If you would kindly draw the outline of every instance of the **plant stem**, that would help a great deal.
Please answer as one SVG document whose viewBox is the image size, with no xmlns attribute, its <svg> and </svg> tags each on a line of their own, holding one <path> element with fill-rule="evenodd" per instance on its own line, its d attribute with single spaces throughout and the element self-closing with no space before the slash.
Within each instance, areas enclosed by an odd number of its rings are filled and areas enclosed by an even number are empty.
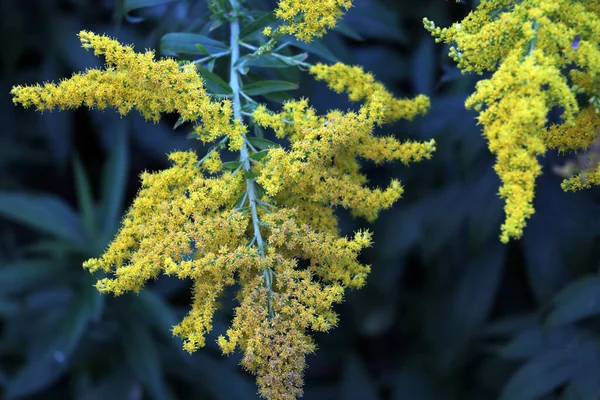
<svg viewBox="0 0 600 400">
<path fill-rule="evenodd" d="M 239 76 L 236 66 L 240 56 L 239 38 L 240 30 L 238 2 L 235 0 L 230 0 L 233 10 L 233 14 L 230 24 L 230 48 L 231 52 L 230 71 L 230 80 L 229 84 L 233 92 L 233 97 L 232 101 L 234 114 L 234 118 L 243 123 L 240 94 L 241 90 Z M 261 257 L 265 257 L 264 243 L 260 229 L 260 222 L 257 210 L 257 196 L 254 178 L 246 178 L 246 191 L 251 213 L 255 244 Z M 268 291 L 268 299 L 267 304 L 268 314 L 270 319 L 274 318 L 274 313 L 272 303 L 273 290 L 272 289 L 273 271 L 268 267 L 263 268 L 263 277 L 265 285 Z M 251 167 L 247 137 L 244 134 L 244 142 L 240 151 L 240 158 L 244 171 L 250 171 Z"/>
</svg>

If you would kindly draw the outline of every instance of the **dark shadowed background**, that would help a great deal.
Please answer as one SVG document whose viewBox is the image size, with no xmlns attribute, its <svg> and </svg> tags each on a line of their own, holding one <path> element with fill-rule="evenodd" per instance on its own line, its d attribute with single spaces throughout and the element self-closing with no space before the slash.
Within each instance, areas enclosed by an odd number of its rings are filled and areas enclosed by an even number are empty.
<svg viewBox="0 0 600 400">
<path fill-rule="evenodd" d="M 357 400 L 536 399 L 600 400 L 600 276 L 600 191 L 596 189 L 578 193 L 563 193 L 552 168 L 571 156 L 551 153 L 540 159 L 545 173 L 538 181 L 534 214 L 521 241 L 502 246 L 498 239 L 503 213 L 493 162 L 474 116 L 462 106 L 479 76 L 461 75 L 447 56 L 448 47 L 434 42 L 421 25 L 425 16 L 443 27 L 464 17 L 474 5 L 440 0 L 357 0 L 340 28 L 312 47 L 310 62 L 339 60 L 365 67 L 398 96 L 430 95 L 432 106 L 429 115 L 382 129 L 401 138 L 438 141 L 433 159 L 410 165 L 366 166 L 372 186 L 384 185 L 393 177 L 403 181 L 405 197 L 371 225 L 339 211 L 344 234 L 364 227 L 374 231 L 375 245 L 361 256 L 373 269 L 365 289 L 350 292 L 339 307 L 340 325 L 328 334 L 316 334 L 319 350 L 307 359 L 305 398 Z M 176 149 L 196 148 L 201 157 L 208 149 L 186 137 L 191 127 L 173 128 L 178 116 L 167 114 L 159 124 L 146 123 L 136 112 L 123 119 L 115 111 L 72 111 L 39 113 L 13 106 L 9 92 L 13 85 L 57 80 L 102 63 L 80 47 L 76 34 L 82 29 L 108 34 L 139 49 L 159 49 L 160 37 L 169 32 L 204 32 L 209 15 L 204 1 L 181 0 L 150 8 L 135 9 L 151 0 L 0 0 L 0 397 L 32 399 L 256 399 L 254 379 L 238 367 L 239 355 L 222 357 L 214 340 L 230 322 L 233 293 L 227 293 L 206 347 L 190 357 L 169 330 L 188 311 L 189 283 L 164 277 L 150 284 L 138 295 L 100 296 L 92 286 L 96 280 L 80 267 L 83 260 L 101 254 L 139 188 L 139 172 L 167 168 L 166 154 Z M 307 96 L 318 110 L 351 107 L 345 97 L 331 92 L 322 84 L 289 70 L 289 79 L 300 79 L 300 89 L 292 96 Z M 274 6 L 268 0 L 248 0 L 264 11 Z"/>
</svg>

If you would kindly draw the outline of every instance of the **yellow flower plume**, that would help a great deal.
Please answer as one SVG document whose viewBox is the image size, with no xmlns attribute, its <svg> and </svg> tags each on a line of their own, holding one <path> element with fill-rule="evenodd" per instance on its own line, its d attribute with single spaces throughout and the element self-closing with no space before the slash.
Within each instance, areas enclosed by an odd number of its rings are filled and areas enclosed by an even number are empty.
<svg viewBox="0 0 600 400">
<path fill-rule="evenodd" d="M 155 173 L 142 173 L 140 191 L 124 218 L 119 232 L 102 255 L 84 262 L 84 267 L 91 272 L 102 271 L 107 275 L 95 284 L 99 291 L 116 295 L 140 291 L 146 282 L 163 274 L 193 280 L 191 311 L 173 329 L 173 334 L 183 339 L 183 348 L 191 353 L 204 346 L 220 297 L 227 287 L 239 284 L 238 301 L 231 326 L 217 341 L 225 355 L 239 348 L 243 353 L 242 366 L 256 375 L 261 396 L 271 399 L 293 399 L 302 395 L 305 356 L 316 349 L 310 331 L 329 331 L 339 320 L 332 307 L 343 300 L 344 289 L 362 287 L 371 268 L 357 260 L 361 250 L 371 245 L 371 233 L 362 230 L 347 238 L 340 235 L 334 207 L 341 206 L 371 221 L 401 196 L 404 188 L 394 179 L 385 189 L 367 187 L 367 178 L 361 171 L 360 158 L 380 163 L 395 160 L 407 163 L 431 157 L 436 143 L 400 142 L 394 137 L 377 137 L 372 134 L 376 126 L 402 118 L 411 119 L 429 108 L 428 98 L 396 99 L 373 76 L 356 67 L 341 65 L 312 67 L 311 73 L 338 92 L 347 92 L 351 100 L 364 102 L 357 112 L 334 110 L 319 116 L 305 99 L 286 103 L 280 113 L 272 113 L 261 105 L 252 115 L 256 124 L 274 129 L 276 136 L 289 140 L 289 147 L 273 147 L 261 154 L 251 147 L 237 109 L 230 101 L 213 102 L 192 65 L 179 66 L 172 60 L 155 61 L 152 52 L 140 54 L 112 39 L 83 31 L 80 35 L 84 47 L 106 57 L 106 68 L 78 74 L 60 83 L 13 88 L 14 101 L 26 107 L 32 105 L 40 111 L 81 107 L 114 108 L 123 115 L 135 108 L 146 118 L 157 122 L 162 112 L 178 112 L 185 121 L 198 121 L 195 132 L 206 142 L 227 134 L 229 149 L 240 149 L 240 171 L 225 171 L 219 152 L 224 142 L 217 144 L 200 162 L 192 151 L 170 153 L 171 168 Z"/>
<path fill-rule="evenodd" d="M 157 123 L 162 113 L 178 112 L 184 121 L 199 121 L 194 130 L 199 138 L 207 143 L 227 134 L 232 139 L 229 143 L 234 143 L 233 150 L 239 149 L 239 139 L 246 129 L 239 120 L 233 120 L 231 103 L 228 99 L 217 103 L 211 100 L 192 64 L 180 66 L 173 60 L 169 59 L 154 61 L 154 52 L 136 53 L 131 46 L 124 46 L 117 41 L 106 36 L 83 31 L 79 35 L 82 44 L 85 49 L 93 49 L 95 55 L 105 57 L 106 66 L 104 70 L 91 69 L 83 73 L 79 73 L 57 84 L 52 83 L 43 85 L 17 86 L 12 89 L 13 101 L 25 107 L 33 106 L 40 111 L 52 110 L 57 108 L 61 110 L 77 108 L 81 106 L 103 110 L 108 107 L 113 107 L 122 115 L 128 114 L 132 109 L 138 110 L 144 118 Z"/>
<path fill-rule="evenodd" d="M 340 19 L 347 10 L 352 7 L 352 0 L 279 0 L 278 6 L 275 12 L 276 17 L 286 22 L 273 33 L 270 28 L 266 29 L 264 33 L 269 36 L 276 34 L 290 34 L 295 36 L 302 41 L 309 42 L 315 37 L 319 38 L 323 36 L 327 30 L 335 27 L 338 19 Z"/>
<path fill-rule="evenodd" d="M 475 92 L 466 100 L 466 106 L 480 112 L 478 120 L 488 141 L 489 148 L 496 156 L 495 170 L 503 183 L 498 194 L 507 201 L 505 207 L 506 218 L 501 230 L 501 242 L 521 237 L 528 218 L 534 213 L 533 202 L 536 177 L 542 172 L 537 158 L 549 148 L 574 151 L 584 149 L 593 142 L 598 120 L 590 108 L 580 114 L 580 107 L 576 97 L 577 92 L 588 94 L 591 103 L 599 95 L 598 84 L 600 77 L 600 10 L 596 1 L 552 0 L 485 0 L 462 21 L 444 30 L 425 18 L 424 25 L 439 41 L 455 44 L 450 49 L 450 55 L 464 72 L 471 71 L 478 73 L 493 71 L 492 77 L 478 81 Z M 561 122 L 547 129 L 548 113 L 555 108 L 562 110 Z M 571 68 L 569 74 L 564 74 L 567 67 Z"/>
</svg>

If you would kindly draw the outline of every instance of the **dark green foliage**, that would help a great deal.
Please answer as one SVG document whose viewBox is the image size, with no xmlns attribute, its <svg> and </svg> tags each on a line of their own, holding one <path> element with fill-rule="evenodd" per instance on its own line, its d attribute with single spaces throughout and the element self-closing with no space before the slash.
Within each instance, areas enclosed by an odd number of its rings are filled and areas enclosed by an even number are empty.
<svg viewBox="0 0 600 400">
<path fill-rule="evenodd" d="M 262 68 L 244 76 L 244 92 L 283 102 L 282 91 L 299 88 L 290 95 L 307 97 L 319 111 L 354 106 L 291 67 L 295 62 L 336 61 L 363 65 L 399 96 L 430 95 L 432 102 L 430 114 L 414 121 L 400 123 L 382 132 L 410 139 L 436 139 L 439 148 L 432 159 L 407 168 L 400 165 L 366 166 L 373 186 L 399 177 L 406 190 L 405 198 L 371 227 L 340 212 L 344 234 L 367 226 L 375 232 L 375 245 L 362 256 L 373 268 L 365 289 L 350 293 L 340 308 L 340 326 L 316 337 L 320 349 L 307 360 L 305 399 L 474 400 L 500 398 L 510 400 L 544 399 L 591 400 L 600 399 L 600 221 L 598 188 L 579 193 L 562 193 L 552 167 L 563 162 L 559 154 L 544 158 L 544 174 L 538 182 L 534 214 L 521 241 L 502 246 L 498 238 L 503 213 L 491 157 L 472 113 L 462 107 L 478 77 L 460 74 L 446 55 L 447 49 L 433 41 L 419 23 L 424 15 L 444 26 L 464 16 L 470 5 L 439 1 L 357 0 L 341 26 L 321 40 L 307 45 L 289 37 L 289 58 L 242 59 L 244 65 Z M 113 112 L 70 111 L 40 114 L 12 106 L 8 93 L 12 85 L 64 78 L 70 73 L 99 65 L 99 61 L 79 47 L 75 35 L 81 28 L 106 33 L 137 46 L 192 59 L 210 57 L 200 70 L 210 89 L 227 95 L 227 67 L 217 54 L 228 50 L 227 39 L 220 19 L 211 19 L 204 1 L 145 0 L 20 2 L 0 0 L 0 35 L 3 39 L 0 82 L 2 130 L 0 142 L 0 398 L 51 399 L 256 399 L 254 380 L 238 367 L 239 356 L 221 357 L 213 339 L 226 328 L 232 316 L 219 312 L 206 348 L 190 357 L 169 331 L 189 307 L 188 284 L 162 277 L 139 294 L 115 298 L 99 295 L 93 286 L 95 279 L 82 269 L 81 261 L 101 253 L 117 229 L 121 216 L 140 186 L 139 172 L 164 168 L 168 151 L 194 147 L 201 157 L 210 149 L 186 138 L 191 128 L 170 114 L 158 125 L 143 122 L 136 114 L 122 119 Z M 251 38 L 274 21 L 272 14 L 257 13 L 242 26 L 242 36 Z M 247 0 L 254 9 L 269 10 L 274 1 Z M 277 144 L 265 139 L 253 139 L 252 145 L 264 150 Z M 224 311 L 235 301 L 233 291 L 224 297 Z M 213 2 L 226 16 L 225 3 Z M 238 162 L 225 165 L 236 170 Z"/>
</svg>

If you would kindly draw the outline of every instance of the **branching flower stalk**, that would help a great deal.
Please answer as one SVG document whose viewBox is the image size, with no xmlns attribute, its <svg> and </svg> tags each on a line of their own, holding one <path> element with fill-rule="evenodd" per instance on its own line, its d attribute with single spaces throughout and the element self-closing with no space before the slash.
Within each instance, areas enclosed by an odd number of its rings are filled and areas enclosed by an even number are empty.
<svg viewBox="0 0 600 400">
<path fill-rule="evenodd" d="M 230 23 L 230 49 L 231 53 L 230 64 L 230 79 L 229 83 L 233 93 L 233 106 L 234 118 L 242 122 L 240 91 L 239 74 L 237 65 L 240 55 L 240 46 L 239 41 L 240 28 L 238 4 L 236 0 L 230 0 L 233 10 Z M 253 240 L 261 257 L 265 258 L 264 243 L 260 229 L 261 224 L 257 210 L 257 202 L 258 198 L 255 188 L 255 177 L 245 177 L 246 189 L 246 196 L 251 212 L 253 232 L 254 235 Z M 267 289 L 267 299 L 268 315 L 271 320 L 274 316 L 273 306 L 272 302 L 273 292 L 272 288 L 273 272 L 269 266 L 265 266 L 263 272 L 264 283 Z M 244 171 L 251 173 L 251 163 L 248 148 L 250 145 L 244 134 L 244 141 L 240 149 L 240 158 Z"/>
<path fill-rule="evenodd" d="M 225 289 L 236 284 L 240 287 L 231 327 L 217 339 L 224 355 L 239 349 L 243 354 L 241 365 L 256 376 L 260 395 L 271 400 L 292 399 L 302 395 L 305 355 L 317 349 L 310 332 L 326 332 L 338 323 L 333 306 L 342 301 L 345 289 L 362 287 L 371 268 L 357 260 L 361 250 L 371 244 L 371 232 L 361 230 L 350 237 L 341 236 L 334 208 L 345 207 L 354 215 L 371 221 L 400 198 L 404 188 L 395 179 L 385 188 L 369 188 L 359 162 L 364 159 L 379 163 L 399 160 L 406 164 L 431 157 L 435 142 L 401 142 L 392 136 L 378 137 L 373 134 L 376 126 L 421 115 L 429 108 L 429 99 L 421 94 L 413 99 L 397 99 L 370 74 L 356 66 L 304 63 L 304 57 L 278 55 L 279 47 L 267 47 L 261 34 L 254 44 L 240 42 L 240 31 L 251 18 L 240 0 L 214 1 L 211 9 L 230 26 L 230 49 L 213 54 L 211 58 L 229 56 L 229 83 L 219 83 L 226 94 L 209 92 L 199 67 L 207 57 L 180 65 L 172 59 L 155 60 L 153 52 L 141 54 L 111 38 L 84 31 L 79 34 L 83 47 L 106 59 L 104 69 L 91 69 L 55 84 L 13 87 L 13 102 L 42 111 L 71 109 L 84 106 L 103 110 L 111 106 L 124 116 L 136 108 L 146 119 L 157 122 L 162 112 L 179 113 L 181 122 L 193 122 L 193 137 L 214 145 L 200 161 L 193 151 L 170 153 L 171 169 L 141 175 L 141 189 L 124 218 L 118 234 L 103 254 L 83 264 L 91 272 L 102 271 L 107 275 L 95 284 L 99 291 L 116 295 L 140 291 L 147 281 L 164 274 L 193 280 L 191 311 L 173 329 L 173 334 L 182 338 L 184 349 L 192 353 L 205 345 L 205 335 L 212 330 L 212 320 Z M 244 78 L 249 60 L 267 55 L 304 69 L 338 93 L 346 93 L 351 101 L 362 103 L 357 111 L 332 110 L 323 115 L 317 114 L 306 99 L 285 102 L 277 112 L 255 101 Z M 269 129 L 285 146 L 250 135 L 244 117 L 257 128 Z M 301 21 L 315 10 L 305 10 L 305 2 L 283 1 L 279 5 L 294 6 L 292 21 Z M 293 27 L 303 38 L 322 34 L 323 25 L 310 23 Z M 339 6 L 329 7 L 334 3 L 318 1 L 328 24 L 339 15 Z M 236 161 L 221 162 L 221 151 L 226 148 L 239 155 Z"/>
</svg>

